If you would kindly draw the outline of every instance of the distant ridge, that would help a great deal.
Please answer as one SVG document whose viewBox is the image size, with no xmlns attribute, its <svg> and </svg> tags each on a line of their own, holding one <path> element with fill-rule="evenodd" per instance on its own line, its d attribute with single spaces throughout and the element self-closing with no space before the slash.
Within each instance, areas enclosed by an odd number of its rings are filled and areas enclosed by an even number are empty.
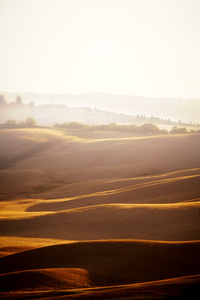
<svg viewBox="0 0 200 300">
<path fill-rule="evenodd" d="M 3 94 L 8 102 L 14 101 L 17 95 L 21 96 L 24 103 L 30 103 L 32 100 L 36 105 L 41 104 L 64 104 L 70 107 L 86 107 L 108 111 L 115 113 L 121 113 L 131 115 L 143 114 L 149 117 L 153 115 L 162 118 L 169 118 L 174 121 L 193 122 L 200 122 L 200 99 L 165 98 L 165 97 L 156 98 L 150 97 L 127 95 L 120 95 L 105 93 L 93 93 L 73 95 L 74 94 L 51 94 L 29 93 L 17 92 L 19 93 L 0 92 L 0 94 Z"/>
</svg>

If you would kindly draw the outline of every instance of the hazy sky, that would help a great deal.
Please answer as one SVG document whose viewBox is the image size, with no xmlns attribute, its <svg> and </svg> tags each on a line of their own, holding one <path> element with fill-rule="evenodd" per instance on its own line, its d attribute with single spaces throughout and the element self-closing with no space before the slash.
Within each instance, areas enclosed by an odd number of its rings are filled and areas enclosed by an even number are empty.
<svg viewBox="0 0 200 300">
<path fill-rule="evenodd" d="M 167 97 L 200 98 L 200 0 L 0 0 L 0 91 L 55 93 L 70 93 L 105 92 L 149 96 L 156 97 L 163 96 Z"/>
</svg>

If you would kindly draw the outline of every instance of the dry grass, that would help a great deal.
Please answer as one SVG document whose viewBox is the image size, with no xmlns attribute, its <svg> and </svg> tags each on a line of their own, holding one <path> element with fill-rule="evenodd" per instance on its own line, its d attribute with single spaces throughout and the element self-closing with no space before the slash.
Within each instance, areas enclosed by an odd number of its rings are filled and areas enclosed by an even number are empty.
<svg viewBox="0 0 200 300">
<path fill-rule="evenodd" d="M 133 300 L 140 299 L 146 300 L 147 299 L 169 299 L 173 300 L 192 299 L 198 299 L 200 292 L 199 284 L 200 284 L 200 275 L 194 275 L 192 276 L 186 276 L 170 279 L 136 284 L 124 285 L 107 287 L 78 289 L 63 290 L 45 291 L 37 291 L 21 292 L 17 292 L 1 293 L 4 299 L 59 299 L 77 299 L 81 300 L 90 299 L 90 300 L 103 299 Z"/>
<path fill-rule="evenodd" d="M 86 270 L 78 268 L 73 269 L 73 268 L 68 269 L 66 268 L 55 268 L 51 269 L 47 269 L 31 270 L 18 272 L 14 272 L 6 274 L 0 275 L 1 288 L 1 292 L 11 291 L 40 290 L 48 290 L 55 289 L 53 290 L 66 289 L 73 289 L 90 287 L 91 283 L 89 277 L 89 272 Z"/>
<path fill-rule="evenodd" d="M 102 133 L 97 136 L 93 133 L 87 135 L 87 138 L 77 132 L 75 137 L 58 130 L 30 129 L 21 129 L 19 130 L 0 130 L 1 147 L 0 152 L 0 199 L 0 223 L 1 229 L 0 256 L 2 296 L 6 299 L 29 299 L 29 297 L 39 299 L 47 298 L 52 299 L 133 299 L 170 299 L 174 296 L 182 298 L 186 295 L 191 298 L 192 289 L 198 293 L 200 263 L 199 265 L 200 212 L 200 134 L 190 135 L 134 137 L 118 135 L 112 136 Z"/>
<path fill-rule="evenodd" d="M 123 180 L 128 178 L 151 175 L 158 175 L 179 170 L 187 170 L 199 167 L 199 153 L 200 135 L 167 136 L 155 137 L 149 137 L 140 139 L 128 138 L 124 139 L 90 140 L 78 139 L 66 136 L 58 131 L 44 130 L 33 130 L 29 132 L 28 130 L 14 130 L 9 132 L 5 131 L 0 131 L 0 138 L 8 136 L 5 144 L 7 148 L 3 148 L 1 155 L 3 164 L 6 164 L 9 168 L 1 170 L 0 177 L 2 184 L 0 188 L 1 195 L 1 199 L 20 198 L 30 197 L 35 198 L 37 192 L 40 198 L 60 198 L 69 194 L 74 193 L 77 189 L 69 186 L 70 183 L 76 183 L 81 184 L 86 181 L 103 180 L 101 181 L 117 179 Z M 30 138 L 40 135 L 46 141 L 35 140 L 30 142 Z M 88 181 L 88 188 L 84 189 L 83 194 L 90 192 L 90 185 Z M 12 189 L 8 190 L 9 182 L 12 182 Z M 11 150 L 12 155 L 6 159 Z M 60 183 L 59 188 L 55 183 Z M 11 146 L 15 143 L 15 147 Z"/>
<path fill-rule="evenodd" d="M 0 222 L 2 236 L 13 236 L 60 239 L 71 240 L 84 240 L 121 238 L 165 240 L 171 241 L 182 240 L 194 240 L 198 239 L 200 235 L 199 220 L 199 213 L 200 205 L 198 201 L 178 204 L 123 204 L 112 204 L 100 205 L 71 209 L 62 212 L 40 213 L 35 213 L 37 216 L 31 216 L 31 213 L 24 217 L 20 214 L 14 219 L 2 219 Z"/>
<path fill-rule="evenodd" d="M 55 245 L 31 250 L 0 258 L 0 268 L 1 274 L 19 271 L 55 268 L 79 268 L 88 270 L 91 283 L 95 286 L 116 285 L 150 281 L 198 274 L 200 265 L 199 254 L 200 242 L 167 242 L 120 240 L 115 240 L 111 241 L 80 242 L 76 243 Z"/>
<path fill-rule="evenodd" d="M 6 237 L 1 236 L 0 239 L 0 257 L 6 256 L 9 255 L 16 253 L 33 249 L 61 243 L 60 239 L 37 238 L 32 238 L 12 237 L 8 236 L 10 237 L 4 236 Z M 72 243 L 72 241 L 69 241 L 65 240 L 65 243 Z"/>
</svg>

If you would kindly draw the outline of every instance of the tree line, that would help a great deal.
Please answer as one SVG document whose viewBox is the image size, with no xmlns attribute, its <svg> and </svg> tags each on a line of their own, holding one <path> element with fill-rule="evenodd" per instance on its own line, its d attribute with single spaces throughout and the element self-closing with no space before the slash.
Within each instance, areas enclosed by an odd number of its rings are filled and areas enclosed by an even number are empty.
<svg viewBox="0 0 200 300">
<path fill-rule="evenodd" d="M 109 131 L 133 133 L 148 134 L 177 134 L 196 133 L 200 133 L 200 130 L 191 130 L 188 132 L 187 128 L 183 127 L 179 127 L 175 126 L 169 131 L 165 129 L 161 129 L 156 125 L 152 123 L 149 123 L 141 125 L 131 124 L 129 125 L 112 123 L 108 124 L 94 125 L 83 124 L 78 122 L 65 122 L 67 123 L 60 124 L 56 123 L 53 127 L 58 129 L 73 130 L 77 130 L 98 131 Z"/>
<path fill-rule="evenodd" d="M 153 116 L 148 117 L 143 114 L 139 115 L 140 114 L 129 116 L 131 115 L 118 114 L 113 112 L 105 111 L 100 110 L 95 108 L 95 110 L 90 108 L 84 107 L 74 108 L 70 108 L 66 105 L 44 104 L 46 105 L 35 106 L 35 104 L 32 100 L 29 104 L 24 104 L 21 96 L 19 94 L 16 98 L 14 102 L 8 103 L 5 99 L 4 95 L 0 94 L 0 107 L 3 111 L 8 112 L 13 110 L 17 112 L 22 111 L 24 119 L 26 117 L 25 112 L 30 112 L 35 115 L 42 113 L 40 112 L 47 113 L 55 113 L 63 111 L 67 114 L 73 113 L 71 115 L 78 114 L 78 115 L 82 114 L 82 117 L 87 117 L 88 115 L 92 116 L 92 113 L 95 120 L 98 116 L 101 120 L 103 115 L 104 119 L 103 123 L 114 122 L 118 124 L 123 123 L 130 123 L 140 125 L 148 123 L 169 125 L 178 127 L 199 125 L 199 122 L 184 122 L 180 120 L 178 121 L 173 121 L 169 119 L 165 119 Z"/>
<path fill-rule="evenodd" d="M 18 108 L 23 106 L 27 106 L 27 105 L 23 103 L 22 97 L 19 95 L 18 94 L 15 100 L 15 102 L 12 102 L 8 103 L 5 99 L 4 95 L 0 94 L 0 107 L 8 108 L 9 107 L 18 107 Z M 28 105 L 29 106 L 33 106 L 33 107 L 35 106 L 34 102 L 31 101 Z"/>
<path fill-rule="evenodd" d="M 34 118 L 30 117 L 28 118 L 24 121 L 17 122 L 16 120 L 9 120 L 4 123 L 0 124 L 0 128 L 14 129 L 17 128 L 32 128 L 37 127 L 37 123 Z"/>
<path fill-rule="evenodd" d="M 164 135 L 169 134 L 177 134 L 196 133 L 200 133 L 200 130 L 192 130 L 188 131 L 186 127 L 179 127 L 175 126 L 169 131 L 165 129 L 161 129 L 156 125 L 152 123 L 142 124 L 144 125 L 129 124 L 131 125 L 112 123 L 108 124 L 94 125 L 90 125 L 77 122 L 66 122 L 62 124 L 57 123 L 52 126 L 56 129 L 69 130 L 74 130 L 79 131 L 77 130 L 92 132 L 97 131 L 114 132 L 118 132 L 142 134 L 160 134 Z M 8 120 L 7 122 L 0 124 L 0 128 L 10 129 L 21 128 L 52 128 L 53 127 L 42 126 L 37 125 L 37 123 L 34 118 L 30 117 L 24 121 L 16 122 L 16 120 Z"/>
</svg>

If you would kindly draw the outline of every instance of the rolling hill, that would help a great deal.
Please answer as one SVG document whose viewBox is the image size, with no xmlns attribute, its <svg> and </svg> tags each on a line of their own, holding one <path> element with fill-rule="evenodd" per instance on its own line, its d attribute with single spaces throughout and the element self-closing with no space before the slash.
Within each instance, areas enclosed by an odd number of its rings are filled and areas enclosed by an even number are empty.
<svg viewBox="0 0 200 300">
<path fill-rule="evenodd" d="M 200 134 L 170 135 L 166 136 L 114 134 L 92 132 L 86 136 L 80 131 L 65 131 L 53 129 L 1 129 L 0 134 L 1 147 L 0 152 L 0 229 L 1 233 L 0 254 L 0 286 L 3 299 L 46 299 L 138 299 L 139 295 L 145 299 L 182 299 L 186 295 L 191 296 L 193 292 L 199 293 L 200 213 Z"/>
</svg>

